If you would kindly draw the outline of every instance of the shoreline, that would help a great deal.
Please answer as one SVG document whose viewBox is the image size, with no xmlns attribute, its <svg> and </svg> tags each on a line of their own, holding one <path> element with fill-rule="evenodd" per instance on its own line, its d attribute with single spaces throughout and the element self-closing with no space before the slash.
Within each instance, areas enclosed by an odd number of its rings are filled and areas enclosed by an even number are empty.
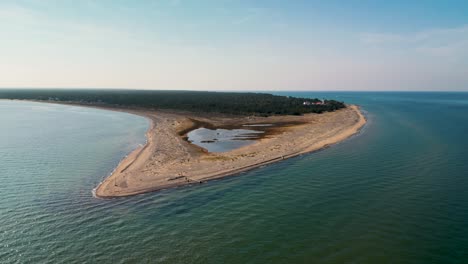
<svg viewBox="0 0 468 264">
<path fill-rule="evenodd" d="M 350 138 L 355 135 L 359 134 L 362 129 L 367 122 L 367 120 L 357 106 L 358 113 L 360 116 L 360 121 L 343 133 L 327 140 L 324 140 L 321 142 L 311 146 L 307 149 L 279 157 L 273 158 L 269 160 L 256 164 L 237 169 L 230 174 L 226 174 L 222 173 L 206 178 L 206 180 L 216 179 L 231 175 L 233 175 L 254 169 L 262 166 L 272 164 L 284 160 L 292 158 L 306 154 L 310 154 L 330 147 L 334 145 L 342 142 Z"/>
<path fill-rule="evenodd" d="M 148 147 L 150 138 L 151 138 L 151 134 L 155 126 L 155 125 L 152 119 L 145 116 L 141 116 L 143 117 L 149 121 L 149 126 L 146 132 L 145 133 L 145 144 L 141 145 L 141 143 L 137 148 L 133 150 L 123 158 L 120 160 L 118 164 L 109 175 L 104 178 L 96 187 L 92 189 L 92 193 L 95 198 L 101 198 L 96 194 L 96 190 L 103 184 L 103 182 L 107 180 L 117 171 L 123 172 L 129 168 L 140 156 Z"/>
<path fill-rule="evenodd" d="M 157 148 L 155 140 L 157 121 L 154 116 L 162 113 L 157 111 L 150 113 L 144 111 L 142 112 L 131 109 L 113 109 L 145 117 L 151 121 L 150 129 L 146 132 L 147 141 L 145 145 L 134 150 L 122 160 L 110 175 L 106 178 L 92 191 L 96 198 L 113 198 L 129 196 L 187 185 L 198 184 L 211 180 L 218 179 L 229 176 L 233 176 L 243 172 L 304 154 L 318 151 L 343 141 L 348 138 L 358 133 L 366 123 L 366 119 L 358 107 L 352 104 L 346 108 L 351 110 L 358 116 L 358 120 L 351 126 L 346 128 L 338 133 L 328 136 L 304 149 L 300 149 L 283 155 L 272 156 L 259 162 L 244 164 L 241 166 L 234 166 L 228 169 L 222 168 L 219 170 L 212 171 L 204 169 L 207 173 L 202 173 L 201 177 L 195 173 L 195 178 L 185 171 L 177 174 L 166 169 L 164 177 L 149 177 L 149 182 L 155 182 L 147 186 L 141 185 L 136 188 L 129 189 L 128 184 L 129 176 L 137 174 L 144 165 L 150 159 L 153 152 Z M 189 123 L 186 127 L 180 128 L 172 135 L 182 139 L 183 134 L 178 133 L 187 130 L 187 126 L 193 128 L 195 124 Z M 250 148 L 247 146 L 227 152 L 228 154 Z M 205 157 L 218 156 L 211 153 L 201 153 L 202 158 Z M 192 149 L 200 151 L 201 148 L 188 142 L 184 143 L 191 145 Z M 176 118 L 181 118 L 180 114 L 168 114 Z M 259 139 L 254 145 L 262 144 Z M 112 110 L 105 107 L 98 107 L 96 108 Z M 216 167 L 213 161 L 213 164 L 207 164 Z M 176 164 L 168 167 L 173 167 L 178 166 Z M 160 181 L 151 181 L 152 178 Z M 161 178 L 165 178 L 165 181 L 161 181 Z M 162 116 L 167 117 L 165 112 Z M 135 169 L 131 167 L 135 164 Z"/>
<path fill-rule="evenodd" d="M 100 182 L 92 191 L 94 198 L 115 198 L 129 196 L 187 185 L 198 184 L 208 181 L 234 175 L 296 156 L 321 150 L 343 141 L 360 132 L 366 123 L 366 118 L 358 106 L 349 104 L 347 108 L 321 114 L 308 114 L 301 116 L 272 116 L 268 117 L 246 116 L 228 116 L 220 114 L 204 113 L 193 113 L 174 110 L 152 110 L 136 108 L 127 108 L 104 105 L 91 105 L 87 104 L 40 101 L 35 102 L 60 104 L 129 113 L 146 118 L 150 123 L 145 135 L 146 143 L 133 150 L 121 160 L 111 173 Z M 195 128 L 208 125 L 213 128 L 227 127 L 232 128 L 251 124 L 275 124 L 265 128 L 265 135 L 252 144 L 226 152 L 216 153 L 211 153 L 200 147 L 190 143 L 183 138 L 187 132 Z"/>
</svg>

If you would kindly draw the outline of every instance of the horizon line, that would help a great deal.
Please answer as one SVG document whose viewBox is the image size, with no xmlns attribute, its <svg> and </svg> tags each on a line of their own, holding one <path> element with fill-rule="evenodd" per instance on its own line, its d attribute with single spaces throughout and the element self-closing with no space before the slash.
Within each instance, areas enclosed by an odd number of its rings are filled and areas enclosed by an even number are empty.
<svg viewBox="0 0 468 264">
<path fill-rule="evenodd" d="M 114 90 L 137 91 L 188 91 L 211 92 L 468 92 L 468 90 L 358 90 L 338 90 L 340 89 L 332 90 L 280 90 L 282 89 L 274 90 L 261 89 L 255 90 L 246 90 L 224 89 L 204 89 L 206 90 L 198 89 L 155 89 L 133 88 L 126 88 L 120 87 L 116 88 L 108 87 L 105 88 L 101 87 L 51 87 L 0 87 L 0 90 L 12 90 L 16 89 L 23 90 L 33 89 L 40 90 Z"/>
</svg>

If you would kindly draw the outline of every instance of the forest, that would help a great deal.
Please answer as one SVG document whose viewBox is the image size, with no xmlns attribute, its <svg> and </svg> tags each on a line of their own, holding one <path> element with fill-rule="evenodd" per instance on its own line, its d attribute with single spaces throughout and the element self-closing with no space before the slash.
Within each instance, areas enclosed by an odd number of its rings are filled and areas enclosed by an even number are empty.
<svg viewBox="0 0 468 264">
<path fill-rule="evenodd" d="M 307 113 L 320 113 L 334 111 L 346 107 L 343 102 L 332 100 L 324 100 L 275 95 L 265 93 L 243 92 L 219 92 L 197 91 L 151 90 L 135 90 L 85 89 L 0 89 L 0 99 L 36 100 L 41 101 L 71 102 L 82 104 L 96 104 L 123 107 L 135 107 L 155 109 L 168 109 L 181 110 L 195 112 L 209 112 L 239 115 L 258 115 L 262 116 L 277 115 L 301 115 Z"/>
</svg>

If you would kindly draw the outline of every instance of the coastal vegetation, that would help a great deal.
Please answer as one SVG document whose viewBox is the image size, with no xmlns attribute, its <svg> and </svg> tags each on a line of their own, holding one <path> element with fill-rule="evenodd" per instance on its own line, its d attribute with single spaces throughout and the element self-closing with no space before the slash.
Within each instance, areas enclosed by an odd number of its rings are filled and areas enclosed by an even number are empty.
<svg viewBox="0 0 468 264">
<path fill-rule="evenodd" d="M 132 90 L 95 90 L 83 89 L 79 90 L 41 89 L 0 89 L 0 99 L 8 99 L 31 100 L 87 104 L 96 104 L 121 107 L 135 107 L 153 109 L 170 109 L 194 112 L 210 112 L 241 115 L 258 115 L 262 116 L 279 115 L 300 115 L 308 113 L 316 113 L 331 112 L 346 107 L 343 102 L 332 100 L 324 100 L 274 95 L 266 93 L 226 92 L 176 91 Z"/>
</svg>

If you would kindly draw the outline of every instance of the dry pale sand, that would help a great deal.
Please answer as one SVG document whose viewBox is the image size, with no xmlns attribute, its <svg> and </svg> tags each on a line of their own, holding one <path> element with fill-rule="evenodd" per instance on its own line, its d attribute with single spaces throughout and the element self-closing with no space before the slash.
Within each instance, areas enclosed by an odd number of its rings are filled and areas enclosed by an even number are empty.
<svg viewBox="0 0 468 264">
<path fill-rule="evenodd" d="M 110 176 L 103 181 L 94 191 L 97 197 L 108 198 L 132 195 L 189 184 L 198 184 L 208 180 L 223 177 L 305 153 L 315 151 L 341 141 L 357 133 L 366 122 L 364 117 L 357 106 L 352 105 L 338 111 L 321 114 L 309 114 L 301 116 L 241 117 L 226 116 L 209 114 L 198 114 L 178 112 L 125 109 L 120 110 L 147 117 L 151 120 L 151 127 L 147 133 L 147 144 L 135 150 L 122 161 Z M 198 126 L 213 127 L 237 127 L 247 124 L 263 124 L 277 124 L 266 129 L 265 136 L 254 143 L 228 152 L 218 153 L 210 153 L 184 140 L 185 133 Z"/>
</svg>

